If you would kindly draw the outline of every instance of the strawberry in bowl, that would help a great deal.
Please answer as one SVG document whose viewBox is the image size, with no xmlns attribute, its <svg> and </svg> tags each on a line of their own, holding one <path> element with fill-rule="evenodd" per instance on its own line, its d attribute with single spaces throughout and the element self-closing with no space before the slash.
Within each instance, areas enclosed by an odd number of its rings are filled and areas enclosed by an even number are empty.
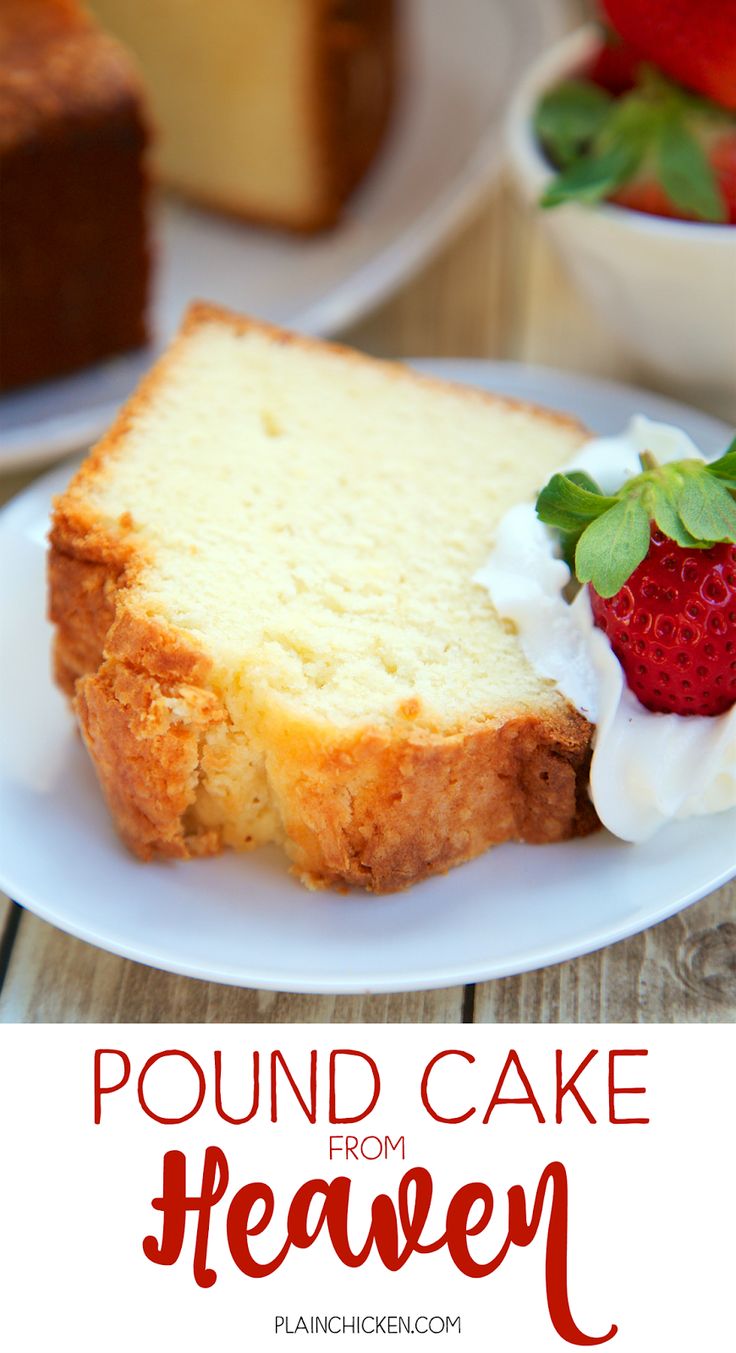
<svg viewBox="0 0 736 1353">
<path fill-rule="evenodd" d="M 645 147 L 634 175 L 614 191 L 612 200 L 636 210 L 683 219 L 736 222 L 736 4 L 731 0 L 708 0 L 707 6 L 694 0 L 601 0 L 602 11 L 612 27 L 586 76 L 615 97 L 643 87 L 654 71 L 660 72 L 660 119 L 649 118 L 649 156 Z"/>
<path fill-rule="evenodd" d="M 734 86 L 732 47 L 723 44 L 723 60 L 715 74 L 702 55 L 689 85 L 675 78 L 671 62 L 654 63 L 649 45 L 631 31 L 603 38 L 600 26 L 588 25 L 549 49 L 526 74 L 517 90 L 507 117 L 507 148 L 516 184 L 532 208 L 544 205 L 540 217 L 575 282 L 618 342 L 639 358 L 644 372 L 651 371 L 677 392 L 732 418 L 736 399 L 736 110 L 711 94 Z M 698 7 L 698 22 L 705 33 L 718 4 Z M 643 18 L 656 8 L 655 0 L 641 0 L 630 8 Z"/>
<path fill-rule="evenodd" d="M 642 60 L 634 50 L 609 39 L 580 76 L 564 81 L 542 96 L 535 111 L 536 136 L 558 174 L 542 194 L 541 205 L 550 208 L 571 201 L 593 203 L 605 200 L 657 216 L 704 222 L 736 224 L 736 114 L 672 82 L 656 67 Z"/>
</svg>

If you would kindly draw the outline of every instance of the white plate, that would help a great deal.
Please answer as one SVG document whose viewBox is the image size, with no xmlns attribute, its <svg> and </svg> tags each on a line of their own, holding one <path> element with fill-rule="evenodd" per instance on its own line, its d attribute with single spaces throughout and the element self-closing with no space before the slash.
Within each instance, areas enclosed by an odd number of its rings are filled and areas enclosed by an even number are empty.
<svg viewBox="0 0 736 1353">
<path fill-rule="evenodd" d="M 250 987 L 336 993 L 413 989 L 484 980 L 547 965 L 600 947 L 658 922 L 736 874 L 736 811 L 673 825 L 646 845 L 628 846 L 602 832 L 583 841 L 547 847 L 503 846 L 474 862 L 399 895 L 380 897 L 307 892 L 288 875 L 284 859 L 275 849 L 176 864 L 139 864 L 120 846 L 106 814 L 90 766 L 65 705 L 48 676 L 49 627 L 44 620 L 44 546 L 50 498 L 69 478 L 68 465 L 32 485 L 0 515 L 0 653 L 0 885 L 38 915 L 87 941 L 142 962 L 184 974 Z M 416 363 L 424 370 L 577 413 L 596 432 L 617 431 L 635 410 L 683 425 L 708 454 L 723 450 L 730 439 L 729 429 L 709 417 L 644 392 L 543 369 L 500 363 L 436 361 Z"/>
<path fill-rule="evenodd" d="M 402 0 L 406 11 L 405 72 L 400 102 L 385 150 L 336 231 L 307 240 L 256 229 L 186 205 L 170 203 L 160 209 L 156 223 L 158 265 L 153 310 L 154 350 L 168 340 L 191 297 L 202 297 L 285 326 L 322 335 L 335 332 L 375 305 L 414 270 L 475 205 L 498 168 L 502 151 L 501 121 L 506 103 L 523 68 L 562 31 L 559 0 L 428 0 Z M 104 363 L 67 378 L 6 395 L 0 402 L 0 470 L 53 460 L 96 439 L 151 361 L 151 349 Z"/>
</svg>

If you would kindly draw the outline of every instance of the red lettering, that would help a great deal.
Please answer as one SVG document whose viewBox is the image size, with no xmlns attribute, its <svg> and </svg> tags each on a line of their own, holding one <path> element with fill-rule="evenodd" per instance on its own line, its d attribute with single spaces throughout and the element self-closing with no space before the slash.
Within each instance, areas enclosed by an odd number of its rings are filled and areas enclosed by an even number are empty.
<svg viewBox="0 0 736 1353">
<path fill-rule="evenodd" d="M 397 1208 L 385 1194 L 379 1195 L 374 1202 L 371 1212 L 371 1226 L 365 1251 L 366 1257 L 373 1239 L 382 1264 L 391 1271 L 397 1271 L 404 1266 L 413 1253 L 428 1253 L 440 1250 L 446 1241 L 443 1234 L 434 1242 L 422 1243 L 420 1239 L 429 1215 L 433 1192 L 433 1183 L 431 1173 L 423 1167 L 416 1167 L 405 1173 L 400 1183 Z M 413 1190 L 413 1206 L 409 1201 L 409 1189 Z M 404 1243 L 400 1246 L 399 1233 L 399 1223 Z"/>
<path fill-rule="evenodd" d="M 349 1244 L 348 1223 L 351 1180 L 344 1176 L 338 1176 L 328 1184 L 323 1180 L 311 1180 L 311 1185 L 316 1189 L 322 1187 L 325 1192 L 325 1217 L 332 1246 L 336 1255 L 345 1266 L 352 1268 L 360 1267 L 368 1257 L 372 1244 L 372 1237 L 370 1231 L 366 1242 L 361 1250 L 354 1252 Z"/>
<path fill-rule="evenodd" d="M 250 1109 L 243 1117 L 231 1117 L 223 1108 L 221 1091 L 222 1071 L 222 1053 L 215 1049 L 214 1056 L 215 1080 L 215 1102 L 216 1110 L 220 1117 L 232 1125 L 239 1125 L 249 1122 L 254 1117 L 258 1110 L 260 1097 L 260 1056 L 258 1051 L 254 1050 L 252 1055 L 253 1063 L 253 1095 Z"/>
<path fill-rule="evenodd" d="M 265 1182 L 249 1182 L 235 1193 L 227 1213 L 227 1238 L 232 1258 L 240 1271 L 252 1278 L 266 1277 L 280 1268 L 291 1248 L 308 1249 L 327 1225 L 330 1242 L 338 1259 L 350 1269 L 364 1265 L 374 1247 L 385 1269 L 398 1272 L 413 1253 L 431 1253 L 445 1246 L 457 1270 L 471 1278 L 487 1277 L 500 1266 L 512 1246 L 529 1247 L 540 1230 L 548 1193 L 550 1198 L 545 1257 L 545 1281 L 548 1311 L 556 1332 L 568 1343 L 585 1348 L 607 1342 L 618 1332 L 615 1324 L 603 1336 L 586 1335 L 577 1325 L 571 1312 L 568 1285 L 568 1182 L 564 1164 L 554 1160 L 543 1169 L 528 1218 L 524 1187 L 515 1184 L 508 1190 L 508 1233 L 500 1250 L 484 1263 L 471 1257 L 467 1239 L 480 1235 L 490 1224 L 494 1210 L 494 1196 L 489 1186 L 479 1180 L 460 1187 L 447 1206 L 445 1230 L 436 1240 L 422 1241 L 432 1202 L 433 1184 L 430 1172 L 419 1167 L 407 1171 L 400 1184 L 396 1205 L 386 1194 L 377 1195 L 372 1204 L 367 1238 L 358 1251 L 352 1249 L 349 1237 L 351 1180 L 343 1175 L 329 1182 L 312 1178 L 297 1190 L 288 1209 L 285 1240 L 272 1259 L 260 1262 L 251 1252 L 250 1237 L 264 1235 L 274 1217 L 274 1194 Z M 200 1195 L 188 1196 L 186 1190 L 186 1157 L 175 1150 L 165 1155 L 162 1195 L 151 1204 L 163 1214 L 161 1241 L 150 1235 L 143 1240 L 144 1255 L 153 1262 L 169 1266 L 181 1255 L 188 1211 L 197 1212 L 197 1228 L 193 1266 L 195 1280 L 200 1287 L 212 1287 L 218 1274 L 206 1265 L 211 1212 L 224 1195 L 228 1181 L 228 1167 L 223 1151 L 213 1146 L 206 1148 Z M 317 1199 L 322 1200 L 316 1219 L 309 1225 L 310 1210 Z M 480 1214 L 471 1225 L 470 1214 L 480 1201 Z"/>
<path fill-rule="evenodd" d="M 227 1187 L 229 1174 L 226 1158 L 223 1151 L 210 1145 L 205 1152 L 201 1190 L 198 1196 L 188 1196 L 186 1192 L 186 1157 L 181 1151 L 168 1151 L 164 1158 L 162 1196 L 152 1199 L 152 1206 L 163 1213 L 162 1236 L 160 1243 L 151 1234 L 143 1240 L 143 1251 L 147 1258 L 157 1264 L 171 1266 L 178 1260 L 183 1245 L 187 1211 L 195 1211 L 198 1215 L 193 1266 L 193 1275 L 199 1287 L 208 1288 L 215 1284 L 217 1273 L 206 1265 L 211 1209 L 220 1201 Z"/>
<path fill-rule="evenodd" d="M 242 1187 L 235 1195 L 230 1205 L 227 1220 L 227 1234 L 230 1251 L 236 1265 L 246 1275 L 252 1277 L 265 1277 L 276 1271 L 281 1265 L 290 1247 L 289 1238 L 273 1260 L 262 1263 L 256 1260 L 251 1253 L 248 1241 L 250 1236 L 263 1234 L 273 1217 L 274 1205 L 273 1192 L 266 1183 L 254 1182 Z M 251 1213 L 258 1204 L 263 1204 L 262 1216 L 256 1221 L 251 1221 Z"/>
<path fill-rule="evenodd" d="M 137 1093 L 140 1106 L 148 1116 L 161 1124 L 170 1125 L 183 1123 L 194 1117 L 201 1107 L 204 1100 L 206 1089 L 205 1073 L 197 1062 L 188 1052 L 178 1049 L 160 1051 L 149 1058 L 142 1069 L 138 1081 Z M 144 1084 L 146 1076 L 152 1067 L 160 1060 L 173 1057 L 182 1058 L 194 1068 L 198 1083 L 198 1094 L 193 1108 L 183 1115 L 171 1117 L 162 1116 L 153 1111 L 147 1103 L 144 1094 Z"/>
<path fill-rule="evenodd" d="M 128 1055 L 121 1049 L 96 1049 L 94 1056 L 94 1123 L 99 1126 L 101 1119 L 101 1100 L 103 1094 L 110 1094 L 124 1087 L 130 1077 L 131 1065 Z M 121 1060 L 123 1071 L 122 1078 L 114 1084 L 103 1086 L 101 1079 L 102 1059 L 104 1055 L 116 1056 Z"/>
<path fill-rule="evenodd" d="M 297 1191 L 289 1209 L 287 1227 L 289 1239 L 296 1248 L 307 1249 L 318 1236 L 327 1217 L 327 1204 L 329 1189 L 324 1180 L 313 1179 L 301 1186 Z M 309 1212 L 314 1199 L 321 1195 L 323 1200 L 318 1219 L 312 1230 L 309 1229 Z"/>
<path fill-rule="evenodd" d="M 562 1078 L 562 1050 L 558 1049 L 556 1053 L 556 1115 L 555 1120 L 557 1124 L 562 1124 L 562 1099 L 568 1092 L 572 1094 L 589 1122 L 594 1124 L 597 1120 L 581 1096 L 575 1083 L 577 1079 L 597 1054 L 597 1049 L 591 1050 L 577 1068 L 571 1077 L 563 1083 Z"/>
<path fill-rule="evenodd" d="M 607 1342 L 617 1334 L 617 1326 L 613 1324 L 607 1334 L 600 1336 L 587 1336 L 577 1327 L 570 1311 L 567 1268 L 568 1252 L 568 1187 L 566 1170 L 562 1162 L 552 1162 L 543 1171 L 537 1188 L 530 1221 L 526 1217 L 526 1201 L 523 1188 L 514 1185 L 509 1191 L 509 1241 L 523 1248 L 534 1239 L 540 1226 L 548 1183 L 553 1187 L 547 1234 L 545 1273 L 548 1309 L 553 1324 L 558 1334 L 569 1343 L 579 1346 L 592 1346 Z"/>
<path fill-rule="evenodd" d="M 315 1125 L 317 1110 L 317 1050 L 312 1050 L 310 1057 L 310 1101 L 308 1105 L 300 1091 L 285 1059 L 280 1051 L 274 1051 L 271 1055 L 271 1121 L 275 1123 L 278 1119 L 277 1086 L 277 1066 L 282 1068 L 298 1102 L 309 1122 Z"/>
<path fill-rule="evenodd" d="M 403 1233 L 415 1252 L 420 1253 L 430 1253 L 441 1249 L 445 1239 L 442 1235 L 437 1241 L 424 1244 L 419 1242 L 430 1212 L 433 1193 L 433 1183 L 431 1173 L 421 1166 L 407 1171 L 400 1182 L 398 1196 L 398 1211 Z M 413 1208 L 409 1209 L 409 1190 L 413 1186 L 414 1195 Z"/>
<path fill-rule="evenodd" d="M 619 1057 L 648 1057 L 648 1049 L 632 1049 L 622 1050 L 618 1049 L 609 1051 L 608 1080 L 609 1120 L 611 1124 L 647 1124 L 651 1121 L 648 1117 L 620 1118 L 616 1116 L 615 1099 L 616 1095 L 625 1094 L 646 1094 L 646 1087 L 620 1087 L 615 1085 L 615 1059 Z"/>
<path fill-rule="evenodd" d="M 544 1123 L 545 1119 L 517 1053 L 512 1049 L 509 1053 L 483 1120 L 484 1125 L 488 1123 L 494 1110 L 498 1105 L 527 1104 L 534 1108 L 539 1123 Z M 526 1092 L 526 1096 L 518 1097 L 502 1097 L 501 1093 L 507 1074 L 513 1065 Z"/>
<path fill-rule="evenodd" d="M 447 1210 L 446 1243 L 453 1262 L 461 1272 L 470 1277 L 483 1277 L 495 1270 L 501 1263 L 511 1242 L 508 1238 L 501 1252 L 492 1260 L 485 1264 L 476 1263 L 470 1255 L 467 1243 L 468 1237 L 477 1235 L 489 1225 L 494 1207 L 493 1193 L 485 1183 L 475 1182 L 462 1186 L 453 1197 Z M 468 1223 L 469 1214 L 478 1200 L 482 1203 L 480 1219 L 471 1227 Z"/>
<path fill-rule="evenodd" d="M 335 1049 L 330 1052 L 329 1067 L 329 1121 L 333 1124 L 341 1124 L 354 1123 L 360 1121 L 369 1115 L 377 1104 L 380 1093 L 381 1082 L 378 1068 L 373 1058 L 361 1051 L 348 1049 Z M 336 1101 L 336 1070 L 338 1057 L 352 1057 L 362 1059 L 370 1068 L 373 1079 L 373 1092 L 370 1102 L 359 1114 L 344 1116 L 337 1114 Z"/>
<path fill-rule="evenodd" d="M 426 1110 L 435 1121 L 450 1124 L 460 1123 L 469 1119 L 476 1111 L 474 1107 L 468 1109 L 465 1113 L 452 1117 L 443 1116 L 434 1110 L 429 1101 L 428 1091 L 430 1075 L 436 1065 L 443 1059 L 450 1056 L 458 1056 L 463 1058 L 471 1064 L 475 1062 L 474 1056 L 464 1050 L 448 1049 L 435 1055 L 426 1066 L 421 1083 L 421 1101 Z"/>
</svg>

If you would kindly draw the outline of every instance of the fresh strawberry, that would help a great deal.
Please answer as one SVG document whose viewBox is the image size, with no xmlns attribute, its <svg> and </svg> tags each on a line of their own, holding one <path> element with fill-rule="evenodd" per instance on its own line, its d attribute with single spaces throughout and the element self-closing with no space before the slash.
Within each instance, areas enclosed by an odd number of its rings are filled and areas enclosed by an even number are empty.
<svg viewBox="0 0 736 1353">
<path fill-rule="evenodd" d="M 651 215 L 688 220 L 699 220 L 696 212 L 688 212 L 674 202 L 660 182 L 643 168 L 627 183 L 612 194 L 610 200 L 631 209 Z M 725 220 L 730 224 L 736 224 L 736 130 L 713 139 L 712 135 L 705 138 L 704 150 L 714 175 L 718 191 L 725 206 Z"/>
<path fill-rule="evenodd" d="M 736 117 L 674 85 L 651 67 L 643 64 L 637 68 L 636 85 L 618 99 L 590 80 L 569 80 L 545 94 L 536 110 L 535 127 L 540 141 L 559 173 L 542 196 L 541 205 L 548 208 L 575 200 L 591 204 L 606 199 L 650 214 L 721 223 L 736 222 Z"/>
<path fill-rule="evenodd" d="M 710 148 L 709 155 L 710 162 L 716 176 L 722 196 L 726 204 L 728 213 L 728 219 L 731 224 L 736 224 L 736 130 L 718 137 Z"/>
<path fill-rule="evenodd" d="M 642 473 L 625 483 L 616 495 L 605 495 L 585 472 L 555 475 L 538 497 L 538 518 L 559 530 L 566 556 L 580 583 L 588 585 L 595 623 L 606 633 L 631 688 L 644 706 L 655 712 L 715 716 L 736 705 L 736 439 L 724 456 L 711 464 L 689 459 L 660 466 L 648 452 L 641 457 Z"/>
<path fill-rule="evenodd" d="M 623 668 L 628 685 L 645 707 L 656 712 L 716 716 L 736 704 L 736 545 L 719 544 L 705 550 L 686 550 L 654 529 L 648 555 L 613 598 L 602 598 L 591 585 L 590 592 L 594 622 L 604 631 Z"/>
<path fill-rule="evenodd" d="M 606 33 L 602 44 L 585 70 L 585 78 L 613 95 L 619 95 L 633 88 L 637 82 L 638 69 L 641 64 L 641 55 L 626 44 L 614 33 Z"/>
<path fill-rule="evenodd" d="M 676 206 L 659 183 L 653 179 L 639 176 L 615 192 L 609 200 L 633 210 L 655 216 L 678 219 L 695 219 Z"/>
<path fill-rule="evenodd" d="M 601 0 L 602 9 L 613 28 L 643 59 L 652 63 L 672 79 L 730 109 L 736 110 L 736 5 L 733 0 Z"/>
</svg>

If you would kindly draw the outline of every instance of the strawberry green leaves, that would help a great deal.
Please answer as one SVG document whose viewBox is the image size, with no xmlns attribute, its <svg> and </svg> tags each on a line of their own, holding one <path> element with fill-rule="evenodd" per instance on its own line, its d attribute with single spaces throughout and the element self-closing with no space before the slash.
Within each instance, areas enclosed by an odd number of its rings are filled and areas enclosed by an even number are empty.
<svg viewBox="0 0 736 1353">
<path fill-rule="evenodd" d="M 679 116 L 664 121 L 656 138 L 657 163 L 661 185 L 674 205 L 685 214 L 710 222 L 723 222 L 726 218 L 726 208 L 715 174 L 701 145 Z"/>
<path fill-rule="evenodd" d="M 538 498 L 536 508 L 539 519 L 546 524 L 554 527 L 559 534 L 564 559 L 573 573 L 575 568 L 575 550 L 581 534 L 590 523 L 616 503 L 617 499 L 613 497 L 606 497 L 592 478 L 583 471 L 572 471 L 565 475 L 556 473 Z"/>
<path fill-rule="evenodd" d="M 543 522 L 568 532 L 580 529 L 617 503 L 617 497 L 604 496 L 593 480 L 586 476 L 587 483 L 581 483 L 581 472 L 572 472 L 567 475 L 555 474 L 546 488 L 540 493 L 537 503 L 537 514 Z"/>
<path fill-rule="evenodd" d="M 568 80 L 544 95 L 536 109 L 534 123 L 537 136 L 553 156 L 555 163 L 562 167 L 570 166 L 596 137 L 608 118 L 613 100 L 608 93 L 592 83 L 581 80 Z"/>
<path fill-rule="evenodd" d="M 641 456 L 643 472 L 625 483 L 616 495 L 604 495 L 592 479 L 581 471 L 554 475 L 537 499 L 537 514 L 540 520 L 559 532 L 564 556 L 581 583 L 590 582 L 601 597 L 611 597 L 617 593 L 648 553 L 652 522 L 668 538 L 686 549 L 703 550 L 718 542 L 736 542 L 736 440 L 720 460 L 709 464 L 690 459 L 660 466 L 649 452 Z"/>
<path fill-rule="evenodd" d="M 595 203 L 610 195 L 635 173 L 645 150 L 647 113 L 640 100 L 625 99 L 617 100 L 599 90 L 603 97 L 586 104 L 583 94 L 586 83 L 571 81 L 548 93 L 540 103 L 535 125 L 542 144 L 561 171 L 543 195 L 542 206 L 549 207 L 573 200 Z M 598 88 L 589 84 L 588 89 Z"/>
<path fill-rule="evenodd" d="M 554 180 L 541 197 L 541 205 L 547 208 L 573 201 L 580 201 L 590 204 L 594 204 L 608 197 L 629 180 L 638 166 L 639 158 L 633 150 L 619 143 L 595 155 L 591 154 L 575 162 Z"/>
<path fill-rule="evenodd" d="M 677 510 L 684 526 L 695 538 L 708 544 L 730 540 L 736 542 L 736 504 L 729 491 L 718 479 L 707 473 L 698 473 L 689 469 L 684 471 L 689 462 L 683 462 L 683 481 L 677 495 Z"/>
<path fill-rule="evenodd" d="M 642 65 L 635 88 L 618 98 L 582 79 L 566 81 L 543 96 L 535 113 L 535 129 L 541 144 L 558 173 L 541 198 L 542 207 L 553 207 L 572 200 L 590 204 L 616 197 L 633 181 L 656 182 L 676 213 L 713 223 L 727 219 L 726 203 L 706 150 L 714 123 L 736 122 L 721 110 L 671 83 L 652 67 Z"/>
<path fill-rule="evenodd" d="M 680 517 L 678 509 L 673 502 L 670 495 L 664 487 L 656 483 L 649 486 L 647 497 L 647 506 L 656 525 L 662 533 L 682 547 L 698 548 L 697 538 L 690 533 Z"/>
<path fill-rule="evenodd" d="M 650 543 L 650 522 L 646 509 L 639 498 L 622 498 L 615 506 L 598 517 L 583 533 L 578 542 L 575 556 L 576 572 L 580 583 L 591 582 L 600 596 L 607 597 L 615 595 L 647 555 Z"/>
<path fill-rule="evenodd" d="M 709 473 L 730 488 L 736 489 L 736 437 L 727 451 L 718 461 L 711 463 L 708 467 Z"/>
<path fill-rule="evenodd" d="M 626 498 L 622 492 L 615 496 L 605 496 L 590 479 L 588 487 L 576 482 L 580 472 L 572 472 L 576 475 L 556 474 L 538 497 L 536 510 L 540 520 L 560 532 L 565 558 L 581 582 L 591 581 L 602 596 L 611 596 L 618 590 L 646 555 L 650 538 L 650 519 L 647 510 L 638 498 Z"/>
</svg>

